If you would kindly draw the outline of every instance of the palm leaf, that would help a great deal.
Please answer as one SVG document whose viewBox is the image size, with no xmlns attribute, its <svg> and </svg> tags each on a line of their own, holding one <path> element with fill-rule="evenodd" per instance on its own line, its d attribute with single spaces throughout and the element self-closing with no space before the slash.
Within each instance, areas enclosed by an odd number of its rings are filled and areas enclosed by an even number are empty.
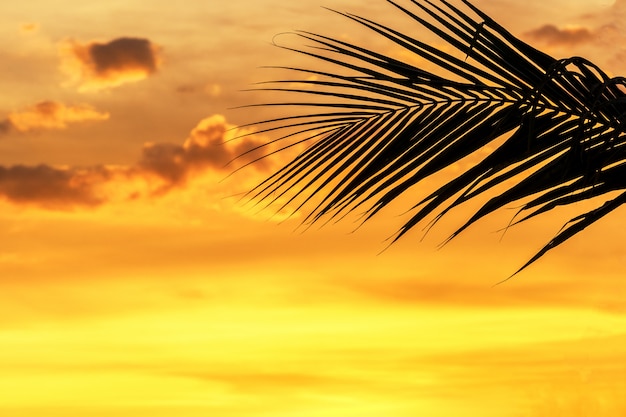
<svg viewBox="0 0 626 417">
<path fill-rule="evenodd" d="M 411 1 L 406 7 L 392 0 L 388 3 L 458 51 L 458 57 L 385 25 L 355 15 L 336 12 L 438 68 L 437 74 L 367 48 L 319 34 L 298 31 L 295 35 L 314 45 L 309 49 L 282 47 L 318 60 L 326 67 L 335 67 L 334 71 L 281 67 L 310 77 L 306 80 L 283 80 L 261 85 L 258 89 L 293 94 L 301 100 L 262 104 L 301 109 L 301 113 L 258 123 L 265 132 L 286 131 L 274 142 L 285 143 L 278 151 L 306 142 L 307 149 L 247 194 L 253 199 L 270 204 L 282 198 L 284 207 L 298 201 L 297 211 L 308 205 L 307 224 L 324 218 L 337 219 L 359 208 L 367 220 L 422 181 L 490 145 L 496 149 L 466 171 L 413 205 L 413 214 L 391 240 L 398 239 L 432 214 L 435 222 L 453 208 L 479 196 L 490 197 L 470 219 L 452 234 L 452 238 L 480 219 L 509 204 L 520 206 L 518 223 L 562 206 L 605 195 L 607 202 L 570 220 L 523 268 L 618 207 L 626 200 L 625 78 L 610 78 L 591 62 L 579 57 L 557 60 L 519 40 L 466 0 L 458 7 L 444 0 Z M 511 184 L 503 193 L 496 190 L 504 184 Z M 622 193 L 610 200 L 616 191 Z"/>
</svg>

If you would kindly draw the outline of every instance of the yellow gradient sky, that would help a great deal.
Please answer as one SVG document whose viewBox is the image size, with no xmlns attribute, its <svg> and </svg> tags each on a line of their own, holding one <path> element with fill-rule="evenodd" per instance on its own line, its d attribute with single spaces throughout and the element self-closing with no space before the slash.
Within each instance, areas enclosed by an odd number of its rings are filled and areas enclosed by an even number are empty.
<svg viewBox="0 0 626 417">
<path fill-rule="evenodd" d="M 441 250 L 436 246 L 470 214 L 466 209 L 454 213 L 424 239 L 418 229 L 382 253 L 386 239 L 403 223 L 403 204 L 394 205 L 354 233 L 352 220 L 301 232 L 298 219 L 250 207 L 236 198 L 288 160 L 280 156 L 226 177 L 254 154 L 227 166 L 232 158 L 271 137 L 259 134 L 222 144 L 236 134 L 231 127 L 275 115 L 277 109 L 233 110 L 237 106 L 266 100 L 262 95 L 239 91 L 278 74 L 261 66 L 299 63 L 300 58 L 270 46 L 273 35 L 299 28 L 372 43 L 366 32 L 319 5 L 391 22 L 417 37 L 430 35 L 405 23 L 385 1 L 321 0 L 190 0 L 183 2 L 156 0 L 60 1 L 30 0 L 0 4 L 0 415 L 14 417 L 207 417 L 257 417 L 502 416 L 507 417 L 626 416 L 626 250 L 623 245 L 626 211 L 619 210 L 555 250 L 510 281 L 496 287 L 553 236 L 574 211 L 564 210 L 502 233 L 513 212 L 506 209 L 478 223 Z M 626 74 L 626 2 L 619 0 L 551 1 L 475 0 L 475 4 L 523 39 L 556 56 L 584 55 L 613 75 Z"/>
</svg>

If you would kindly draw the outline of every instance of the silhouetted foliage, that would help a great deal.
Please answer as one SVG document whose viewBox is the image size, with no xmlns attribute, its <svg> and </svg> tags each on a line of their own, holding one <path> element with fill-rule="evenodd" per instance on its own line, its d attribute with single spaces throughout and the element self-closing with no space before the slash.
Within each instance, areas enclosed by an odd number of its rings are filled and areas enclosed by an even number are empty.
<svg viewBox="0 0 626 417">
<path fill-rule="evenodd" d="M 624 114 L 626 110 L 625 78 L 609 78 L 599 67 L 580 57 L 556 59 L 522 42 L 467 1 L 457 7 L 444 0 L 412 1 L 408 8 L 393 1 L 387 2 L 460 52 L 456 56 L 419 40 L 419 29 L 406 34 L 360 16 L 339 13 L 440 69 L 436 74 L 362 46 L 310 32 L 295 33 L 313 47 L 298 49 L 282 47 L 324 61 L 324 66 L 334 65 L 336 72 L 299 68 L 288 68 L 306 75 L 308 79 L 279 81 L 261 90 L 289 92 L 313 99 L 264 104 L 303 108 L 303 113 L 257 123 L 264 132 L 286 131 L 275 140 L 285 149 L 307 141 L 308 148 L 249 193 L 250 198 L 268 202 L 282 200 L 301 209 L 315 196 L 319 200 L 311 207 L 305 222 L 337 218 L 358 208 L 365 210 L 364 221 L 426 178 L 490 145 L 496 148 L 470 168 L 414 204 L 412 216 L 394 237 L 395 241 L 430 215 L 435 215 L 434 223 L 451 209 L 482 194 L 491 198 L 464 224 L 452 234 L 451 239 L 481 218 L 513 202 L 519 207 L 517 223 L 562 206 L 606 194 L 606 202 L 571 219 L 521 270 L 555 247 L 623 204 L 626 199 L 626 167 Z M 494 195 L 496 186 L 510 183 L 504 192 Z"/>
</svg>

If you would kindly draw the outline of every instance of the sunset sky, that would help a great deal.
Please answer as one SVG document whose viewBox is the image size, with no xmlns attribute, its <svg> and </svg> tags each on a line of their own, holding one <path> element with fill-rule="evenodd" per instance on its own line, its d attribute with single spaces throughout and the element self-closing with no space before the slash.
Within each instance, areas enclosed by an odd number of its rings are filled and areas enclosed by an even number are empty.
<svg viewBox="0 0 626 417">
<path fill-rule="evenodd" d="M 255 207 L 239 197 L 289 159 L 281 154 L 230 175 L 257 155 L 233 158 L 273 137 L 236 126 L 280 115 L 279 108 L 236 108 L 271 100 L 270 93 L 244 92 L 256 83 L 286 75 L 263 66 L 301 64 L 302 57 L 272 46 L 273 36 L 301 28 L 369 45 L 376 43 L 371 34 L 321 6 L 388 22 L 416 37 L 433 38 L 383 0 L 218 0 L 165 1 L 161 0 L 29 0 L 0 4 L 0 415 L 14 417 L 318 417 L 501 416 L 505 417 L 626 416 L 626 286 L 625 209 L 617 210 L 501 285 L 497 286 L 542 247 L 579 208 L 566 209 L 501 233 L 515 211 L 505 209 L 477 223 L 445 247 L 437 247 L 471 213 L 466 209 L 455 212 L 425 237 L 418 228 L 387 249 L 386 239 L 403 224 L 405 205 L 393 205 L 356 231 L 356 217 L 336 224 L 300 229 L 301 216 Z M 626 75 L 626 0 L 477 0 L 473 3 L 524 40 L 556 57 L 585 56 L 613 76 Z"/>
</svg>

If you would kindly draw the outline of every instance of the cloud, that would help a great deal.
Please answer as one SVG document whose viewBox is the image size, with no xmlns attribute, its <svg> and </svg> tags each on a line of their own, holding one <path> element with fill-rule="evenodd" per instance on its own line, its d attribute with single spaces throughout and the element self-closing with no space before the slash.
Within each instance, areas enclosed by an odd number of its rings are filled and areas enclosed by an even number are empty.
<svg viewBox="0 0 626 417">
<path fill-rule="evenodd" d="M 11 122 L 7 119 L 0 121 L 0 136 L 6 134 L 10 132 L 12 128 L 12 126 Z"/>
<path fill-rule="evenodd" d="M 12 202 L 20 204 L 34 203 L 45 208 L 66 208 L 70 206 L 93 206 L 103 203 L 102 198 L 97 196 L 97 185 L 109 180 L 111 173 L 103 167 L 95 167 L 84 169 L 71 168 L 69 169 L 57 168 L 45 165 L 31 166 L 17 165 L 10 167 L 0 166 L 0 195 Z"/>
<path fill-rule="evenodd" d="M 5 120 L 0 121 L 0 134 L 7 133 L 11 130 L 15 130 L 21 132 L 27 132 L 37 130 L 56 130 L 68 128 L 68 124 L 89 121 L 100 121 L 109 119 L 109 113 L 97 111 L 88 105 L 82 104 L 74 106 L 69 106 L 58 102 L 50 101 L 43 101 L 25 109 L 9 113 Z"/>
<path fill-rule="evenodd" d="M 212 83 L 204 85 L 195 85 L 187 84 L 181 85 L 176 89 L 177 93 L 182 94 L 204 94 L 210 96 L 208 97 L 216 98 L 220 97 L 222 93 L 222 88 L 220 84 Z"/>
<path fill-rule="evenodd" d="M 330 389 L 334 386 L 350 383 L 355 384 L 357 381 L 313 373 L 295 372 L 277 372 L 239 373 L 235 372 L 223 373 L 211 371 L 194 370 L 192 371 L 179 371 L 167 373 L 171 376 L 187 378 L 208 382 L 216 382 L 229 385 L 233 390 L 246 392 L 255 391 L 288 391 L 294 389 L 301 389 L 306 387 L 319 389 L 323 388 Z"/>
<path fill-rule="evenodd" d="M 159 48 L 147 39 L 140 38 L 122 37 L 106 43 L 90 42 L 84 44 L 74 41 L 67 41 L 61 44 L 60 50 L 62 61 L 62 68 L 70 77 L 72 83 L 78 84 L 79 91 L 97 91 L 119 86 L 126 83 L 140 81 L 155 73 L 160 65 Z"/>
<path fill-rule="evenodd" d="M 554 25 L 548 24 L 524 34 L 534 40 L 543 42 L 549 45 L 571 46 L 592 41 L 595 38 L 593 32 L 588 29 L 583 27 L 573 28 L 566 28 L 560 29 Z"/>
<path fill-rule="evenodd" d="M 29 34 L 36 33 L 39 29 L 39 25 L 36 23 L 29 22 L 31 23 L 25 23 L 21 24 L 20 29 L 21 33 L 25 34 Z"/>
<path fill-rule="evenodd" d="M 427 305 L 478 308 L 539 308 L 548 306 L 554 308 L 587 308 L 611 313 L 624 314 L 626 307 L 616 291 L 615 283 L 610 281 L 591 288 L 586 280 L 569 280 L 567 285 L 557 282 L 545 282 L 521 285 L 514 280 L 491 289 L 486 288 L 480 284 L 452 282 L 436 282 L 415 277 L 392 279 L 374 279 L 361 277 L 357 280 L 353 279 L 336 280 L 329 284 L 337 289 L 346 291 L 355 296 L 386 304 L 399 305 Z"/>
<path fill-rule="evenodd" d="M 213 115 L 200 121 L 181 144 L 170 142 L 146 143 L 137 162 L 128 166 L 56 167 L 47 165 L 29 166 L 19 165 L 8 167 L 0 166 L 0 197 L 15 204 L 29 204 L 45 208 L 60 209 L 82 206 L 93 207 L 121 198 L 126 200 L 147 197 L 163 196 L 174 189 L 185 187 L 191 180 L 215 171 L 222 176 L 245 164 L 250 163 L 262 154 L 253 150 L 263 143 L 259 137 L 251 134 L 244 137 L 234 138 L 235 132 L 222 115 Z M 261 161 L 255 165 L 259 170 L 266 171 L 269 161 Z"/>
<path fill-rule="evenodd" d="M 626 0 L 615 0 L 613 5 L 611 7 L 613 12 L 614 11 L 626 11 Z"/>
<path fill-rule="evenodd" d="M 164 186 L 166 188 L 184 184 L 191 175 L 208 169 L 223 171 L 234 169 L 235 165 L 240 165 L 251 162 L 261 156 L 261 152 L 249 152 L 262 143 L 258 139 L 251 137 L 242 138 L 228 142 L 229 128 L 223 116 L 215 115 L 204 119 L 193 129 L 182 145 L 171 143 L 148 143 L 144 145 L 142 156 L 135 169 L 143 174 L 154 175 L 165 181 Z M 257 167 L 264 168 L 268 162 L 259 161 Z M 239 156 L 241 156 L 231 168 L 227 167 Z"/>
</svg>

